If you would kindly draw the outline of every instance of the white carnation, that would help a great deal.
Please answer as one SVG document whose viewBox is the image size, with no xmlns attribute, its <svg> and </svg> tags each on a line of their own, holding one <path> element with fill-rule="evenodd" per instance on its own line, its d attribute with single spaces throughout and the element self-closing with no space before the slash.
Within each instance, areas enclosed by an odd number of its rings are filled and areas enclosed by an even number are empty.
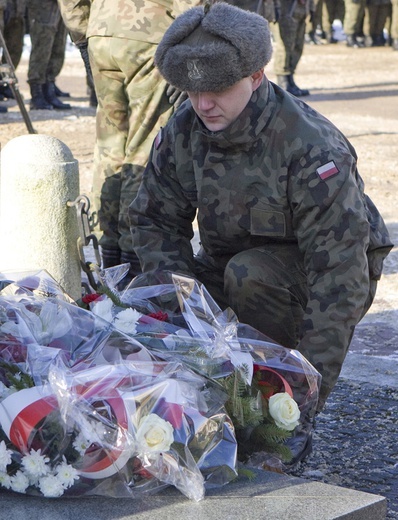
<svg viewBox="0 0 398 520">
<path fill-rule="evenodd" d="M 130 308 L 122 311 L 118 313 L 116 317 L 114 322 L 114 326 L 119 330 L 127 334 L 135 334 L 137 327 L 137 323 L 141 315 L 137 310 Z"/>
<path fill-rule="evenodd" d="M 21 493 L 25 493 L 29 485 L 29 480 L 28 478 L 22 471 L 18 470 L 15 475 L 11 477 L 10 482 L 11 489 L 16 492 Z"/>
<path fill-rule="evenodd" d="M 40 449 L 36 451 L 32 449 L 29 454 L 24 456 L 21 462 L 21 464 L 24 468 L 28 476 L 32 476 L 34 478 L 44 476 L 48 473 L 50 469 L 47 464 L 50 460 L 47 456 L 41 455 L 41 451 Z"/>
<path fill-rule="evenodd" d="M 69 487 L 73 486 L 75 480 L 79 479 L 78 471 L 72 466 L 68 464 L 64 460 L 64 462 L 58 465 L 55 469 L 55 473 L 58 479 L 65 488 L 69 488 Z"/>
<path fill-rule="evenodd" d="M 93 302 L 92 307 L 92 312 L 99 317 L 110 323 L 111 323 L 113 319 L 112 312 L 113 304 L 112 300 L 107 297 L 102 298 L 104 299 L 98 299 Z"/>
<path fill-rule="evenodd" d="M 64 486 L 63 486 L 61 481 L 57 477 L 51 476 L 46 476 L 41 478 L 39 482 L 39 486 L 40 490 L 45 497 L 53 498 L 62 496 L 65 490 Z"/>
<path fill-rule="evenodd" d="M 5 472 L 0 472 L 0 485 L 8 489 L 11 487 L 11 477 Z"/>
<path fill-rule="evenodd" d="M 11 456 L 12 452 L 8 449 L 3 439 L 0 443 L 0 472 L 5 472 L 6 470 L 7 465 L 11 463 Z"/>
</svg>

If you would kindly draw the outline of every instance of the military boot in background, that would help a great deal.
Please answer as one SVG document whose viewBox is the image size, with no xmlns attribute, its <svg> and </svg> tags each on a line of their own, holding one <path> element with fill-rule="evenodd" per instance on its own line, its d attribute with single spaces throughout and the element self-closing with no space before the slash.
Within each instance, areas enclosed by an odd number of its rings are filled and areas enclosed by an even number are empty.
<svg viewBox="0 0 398 520">
<path fill-rule="evenodd" d="M 114 249 L 101 247 L 100 249 L 102 268 L 104 269 L 120 265 L 121 261 L 121 250 L 119 249 Z"/>
<path fill-rule="evenodd" d="M 296 96 L 298 97 L 307 96 L 310 94 L 309 90 L 299 88 L 295 83 L 293 75 L 292 74 L 287 76 L 288 83 L 289 85 L 289 90 L 288 91 L 292 93 Z"/>
<path fill-rule="evenodd" d="M 53 110 L 53 105 L 46 100 L 43 93 L 42 85 L 38 83 L 30 83 L 31 100 L 30 103 L 30 110 L 43 110 L 41 109 L 49 110 Z"/>
<path fill-rule="evenodd" d="M 3 84 L 5 85 L 0 85 L 0 100 L 4 100 L 15 99 L 14 96 L 14 95 L 9 85 L 7 84 Z"/>
<path fill-rule="evenodd" d="M 358 38 L 354 35 L 347 35 L 346 38 L 346 44 L 348 47 L 355 48 L 362 48 L 365 46 L 364 42 L 361 41 L 357 39 Z"/>
<path fill-rule="evenodd" d="M 277 75 L 277 84 L 285 90 L 295 96 L 298 97 L 306 96 L 310 94 L 307 89 L 301 89 L 297 86 L 295 82 L 292 74 L 288 75 Z"/>
<path fill-rule="evenodd" d="M 58 97 L 70 97 L 70 93 L 68 92 L 66 92 L 62 91 L 54 82 L 55 91 L 55 95 Z"/>
<path fill-rule="evenodd" d="M 121 251 L 121 263 L 129 263 L 130 267 L 128 272 L 124 279 L 121 282 L 121 288 L 125 287 L 134 277 L 142 273 L 142 272 L 139 260 L 137 256 L 134 252 L 129 252 Z"/>
<path fill-rule="evenodd" d="M 69 104 L 64 103 L 57 98 L 55 91 L 55 83 L 53 82 L 46 82 L 43 86 L 43 94 L 46 101 L 51 104 L 53 108 L 60 110 L 67 110 L 71 109 L 71 105 Z"/>
</svg>

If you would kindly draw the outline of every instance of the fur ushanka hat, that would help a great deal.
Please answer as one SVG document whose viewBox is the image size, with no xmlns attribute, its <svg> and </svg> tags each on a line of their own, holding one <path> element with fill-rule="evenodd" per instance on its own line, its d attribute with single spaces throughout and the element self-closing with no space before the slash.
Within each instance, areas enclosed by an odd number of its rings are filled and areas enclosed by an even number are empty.
<svg viewBox="0 0 398 520">
<path fill-rule="evenodd" d="M 158 46 L 155 56 L 155 62 L 160 72 L 167 82 L 183 91 L 200 92 L 216 92 L 224 90 L 240 80 L 263 68 L 271 60 L 272 50 L 271 38 L 268 22 L 259 15 L 222 2 L 216 2 L 210 8 L 201 6 L 191 8 L 178 17 L 167 30 Z"/>
</svg>

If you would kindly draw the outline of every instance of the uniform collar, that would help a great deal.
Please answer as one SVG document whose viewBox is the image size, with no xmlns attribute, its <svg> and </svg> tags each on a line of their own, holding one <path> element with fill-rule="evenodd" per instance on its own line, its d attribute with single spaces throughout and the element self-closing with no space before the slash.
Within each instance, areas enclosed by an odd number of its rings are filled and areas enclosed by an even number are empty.
<svg viewBox="0 0 398 520">
<path fill-rule="evenodd" d="M 270 120 L 275 112 L 277 104 L 274 90 L 272 85 L 265 76 L 259 88 L 254 92 L 251 98 L 239 117 L 230 125 L 225 129 L 218 132 L 212 132 L 205 127 L 197 115 L 192 126 L 192 132 L 199 133 L 208 140 L 223 148 L 236 147 L 248 148 L 251 144 L 264 129 L 268 125 Z"/>
</svg>

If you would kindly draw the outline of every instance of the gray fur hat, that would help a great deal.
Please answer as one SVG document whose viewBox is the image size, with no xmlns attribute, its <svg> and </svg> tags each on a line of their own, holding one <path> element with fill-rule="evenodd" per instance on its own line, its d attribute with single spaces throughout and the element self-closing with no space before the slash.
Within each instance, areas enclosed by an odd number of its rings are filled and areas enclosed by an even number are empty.
<svg viewBox="0 0 398 520">
<path fill-rule="evenodd" d="M 216 92 L 224 90 L 240 80 L 263 68 L 271 60 L 272 50 L 271 38 L 268 22 L 259 15 L 222 2 L 216 2 L 209 8 L 201 6 L 191 8 L 178 17 L 167 30 L 158 46 L 155 56 L 155 62 L 160 72 L 167 82 L 183 91 L 202 92 Z"/>
</svg>

